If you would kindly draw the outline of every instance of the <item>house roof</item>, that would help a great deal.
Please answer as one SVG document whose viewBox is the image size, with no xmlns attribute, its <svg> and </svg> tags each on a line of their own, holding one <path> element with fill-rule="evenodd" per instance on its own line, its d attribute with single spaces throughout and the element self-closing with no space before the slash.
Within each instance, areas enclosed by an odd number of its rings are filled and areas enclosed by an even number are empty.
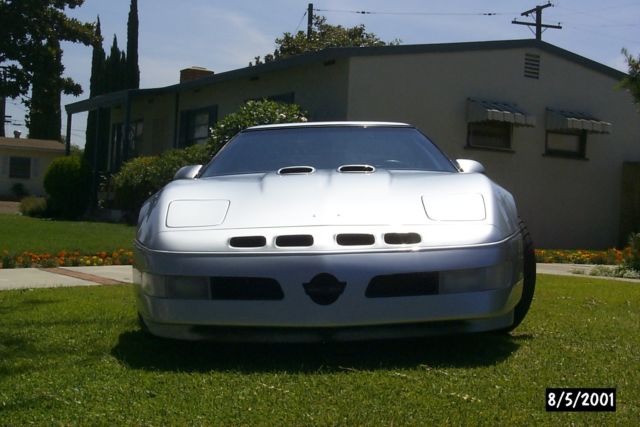
<svg viewBox="0 0 640 427">
<path fill-rule="evenodd" d="M 377 56 L 474 51 L 534 48 L 559 56 L 593 70 L 609 76 L 620 81 L 626 74 L 610 67 L 551 44 L 533 39 L 521 39 L 511 40 L 426 44 L 381 46 L 377 47 L 361 47 L 329 48 L 314 52 L 310 52 L 262 64 L 214 74 L 198 79 L 159 88 L 139 89 L 132 89 L 115 92 L 76 102 L 65 106 L 67 113 L 74 113 L 121 104 L 131 97 L 143 95 L 153 95 L 179 92 L 184 90 L 195 89 L 216 83 L 240 78 L 257 76 L 263 73 L 285 69 L 310 63 L 353 57 L 366 56 Z"/>
<path fill-rule="evenodd" d="M 5 148 L 23 150 L 65 152 L 65 145 L 59 141 L 51 140 L 34 139 L 26 138 L 14 138 L 0 137 L 0 148 Z"/>
</svg>

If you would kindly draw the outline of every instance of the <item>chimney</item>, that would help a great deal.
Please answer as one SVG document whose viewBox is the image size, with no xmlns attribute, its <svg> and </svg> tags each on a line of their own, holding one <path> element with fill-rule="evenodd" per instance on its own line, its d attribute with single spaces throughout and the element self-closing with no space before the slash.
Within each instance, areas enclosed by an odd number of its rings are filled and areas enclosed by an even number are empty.
<svg viewBox="0 0 640 427">
<path fill-rule="evenodd" d="M 203 67 L 192 66 L 192 67 L 187 68 L 180 70 L 180 83 L 188 81 L 195 80 L 215 74 L 214 72 Z"/>
</svg>

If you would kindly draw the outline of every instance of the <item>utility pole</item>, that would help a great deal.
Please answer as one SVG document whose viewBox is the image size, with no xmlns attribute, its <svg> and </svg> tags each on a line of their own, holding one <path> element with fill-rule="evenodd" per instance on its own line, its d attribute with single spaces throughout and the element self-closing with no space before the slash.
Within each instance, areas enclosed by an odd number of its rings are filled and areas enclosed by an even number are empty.
<svg viewBox="0 0 640 427">
<path fill-rule="evenodd" d="M 521 12 L 521 16 L 529 16 L 535 12 L 535 23 L 531 22 L 527 22 L 517 21 L 515 18 L 512 22 L 512 24 L 525 25 L 530 27 L 535 26 L 536 30 L 536 40 L 541 41 L 542 39 L 542 29 L 545 28 L 562 29 L 561 25 L 550 25 L 542 23 L 542 12 L 545 8 L 554 6 L 549 2 L 544 5 L 539 5 L 534 8 L 522 13 Z"/>
<path fill-rule="evenodd" d="M 5 124 L 11 123 L 11 116 L 6 115 L 5 112 L 6 112 L 5 107 L 6 98 L 2 95 L 0 98 L 0 117 L 2 117 L 2 121 L 3 121 L 2 125 L 0 128 L 0 137 L 4 137 L 5 135 Z"/>
<path fill-rule="evenodd" d="M 307 28 L 307 40 L 311 40 L 313 21 L 314 11 L 313 4 L 309 2 L 308 6 L 307 17 L 308 17 Z"/>
</svg>

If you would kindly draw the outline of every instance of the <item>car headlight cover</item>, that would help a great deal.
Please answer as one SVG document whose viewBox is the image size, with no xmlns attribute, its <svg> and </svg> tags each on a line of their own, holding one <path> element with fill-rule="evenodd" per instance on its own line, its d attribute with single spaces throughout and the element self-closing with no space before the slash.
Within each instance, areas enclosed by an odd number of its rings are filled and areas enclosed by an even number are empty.
<svg viewBox="0 0 640 427">
<path fill-rule="evenodd" d="M 480 221 L 486 219 L 485 203 L 481 194 L 454 194 L 450 195 L 434 195 L 422 196 L 422 200 L 425 211 L 428 217 L 433 220 L 440 221 Z"/>
<path fill-rule="evenodd" d="M 166 221 L 166 226 L 170 228 L 203 227 L 220 225 L 224 220 L 230 204 L 228 200 L 175 200 L 169 203 Z"/>
</svg>

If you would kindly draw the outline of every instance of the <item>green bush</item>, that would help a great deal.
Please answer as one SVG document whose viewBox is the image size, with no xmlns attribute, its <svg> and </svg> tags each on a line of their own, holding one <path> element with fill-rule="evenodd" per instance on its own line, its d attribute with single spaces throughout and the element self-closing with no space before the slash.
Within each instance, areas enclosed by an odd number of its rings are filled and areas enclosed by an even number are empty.
<svg viewBox="0 0 640 427">
<path fill-rule="evenodd" d="M 75 219 L 84 213 L 87 208 L 89 203 L 91 183 L 91 175 L 89 170 L 82 162 L 79 156 L 69 156 L 55 159 L 50 165 L 45 174 L 44 179 L 44 187 L 49 197 L 48 206 L 52 215 L 62 217 L 66 219 Z"/>
<path fill-rule="evenodd" d="M 29 195 L 28 191 L 22 183 L 14 183 L 11 188 L 11 191 L 15 198 L 19 201 L 23 199 L 25 197 Z"/>
<path fill-rule="evenodd" d="M 32 217 L 45 217 L 47 214 L 47 203 L 45 198 L 41 197 L 36 197 L 30 196 L 22 199 L 20 203 L 20 212 L 24 215 Z"/>
<path fill-rule="evenodd" d="M 203 164 L 209 161 L 211 156 L 206 145 L 195 145 L 182 150 L 170 150 L 159 156 L 137 157 L 125 163 L 120 171 L 113 177 L 113 183 L 115 194 L 115 203 L 117 207 L 136 214 L 146 199 L 171 181 L 178 169 L 184 166 L 192 164 Z"/>
<path fill-rule="evenodd" d="M 624 266 L 630 269 L 637 270 L 635 271 L 640 272 L 640 233 L 634 233 L 629 236 L 628 247 L 624 251 Z"/>
<path fill-rule="evenodd" d="M 247 101 L 237 112 L 230 114 L 225 117 L 214 126 L 212 130 L 212 135 L 209 141 L 210 150 L 212 154 L 216 153 L 222 147 L 234 136 L 239 132 L 248 127 L 269 124 L 303 122 L 307 121 L 306 114 L 297 104 L 284 104 L 262 99 L 261 101 Z"/>
<path fill-rule="evenodd" d="M 197 145 L 182 149 L 167 151 L 159 156 L 135 158 L 124 164 L 122 168 L 113 178 L 116 206 L 137 216 L 137 213 L 145 200 L 159 190 L 171 180 L 180 167 L 193 164 L 204 164 L 235 135 L 242 130 L 251 126 L 274 123 L 282 123 L 307 121 L 299 106 L 290 104 L 282 104 L 271 101 L 248 101 L 238 111 L 227 116 L 217 123 L 212 130 L 212 135 L 207 144 Z"/>
</svg>

